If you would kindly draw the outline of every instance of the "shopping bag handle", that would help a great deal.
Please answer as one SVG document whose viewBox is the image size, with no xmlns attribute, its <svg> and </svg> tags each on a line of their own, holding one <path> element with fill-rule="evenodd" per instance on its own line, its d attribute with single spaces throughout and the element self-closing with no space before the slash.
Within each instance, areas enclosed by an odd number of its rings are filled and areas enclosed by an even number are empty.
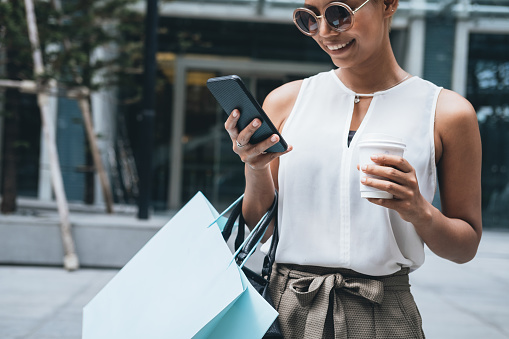
<svg viewBox="0 0 509 339">
<path fill-rule="evenodd" d="M 233 255 L 231 262 L 236 261 L 237 265 L 242 268 L 252 254 L 253 254 L 264 235 L 267 228 L 268 228 L 266 223 L 268 211 L 260 220 L 257 224 L 252 230 L 247 238 L 243 241 L 239 247 Z M 237 235 L 236 242 L 243 239 Z M 238 226 L 245 227 L 245 225 L 240 225 Z"/>
<path fill-rule="evenodd" d="M 253 228 L 246 240 L 237 258 L 237 262 L 240 264 L 248 259 L 248 258 L 256 248 L 265 234 L 271 222 L 277 214 L 277 204 L 278 196 L 276 191 L 275 194 L 274 201 L 264 216 L 261 220 L 261 225 L 257 228 Z M 240 223 L 244 220 L 239 220 L 239 229 L 240 233 L 237 234 L 237 240 L 240 236 L 244 239 L 244 231 L 245 227 Z"/>
<path fill-rule="evenodd" d="M 236 220 L 239 219 L 237 236 L 235 244 L 235 250 L 238 250 L 244 241 L 245 231 L 245 222 L 242 214 L 243 194 L 239 199 L 227 208 L 226 212 L 223 212 L 222 215 L 231 210 L 231 212 L 223 229 L 222 234 L 225 241 L 228 241 L 235 226 L 237 225 Z M 268 227 L 271 221 L 277 213 L 277 205 L 278 195 L 276 190 L 275 193 L 275 197 L 272 204 L 266 214 L 260 221 L 268 220 L 262 225 Z M 256 227 L 251 231 L 250 235 L 256 236 L 253 241 L 256 242 L 261 233 L 265 233 L 264 227 L 263 226 L 257 234 L 255 230 L 260 228 Z M 252 247 L 253 243 L 249 243 L 248 247 Z M 261 235 L 263 238 L 263 234 Z"/>
<path fill-rule="evenodd" d="M 241 212 L 243 198 L 245 194 L 242 194 L 237 200 L 228 207 L 220 214 L 218 216 L 208 227 L 209 228 L 213 225 L 227 213 L 231 210 L 233 209 L 232 214 L 233 215 L 237 215 Z M 233 228 L 233 224 L 231 225 L 229 225 L 230 231 L 230 235 Z M 229 219 L 226 221 L 228 222 L 231 220 Z M 240 212 L 239 212 L 238 208 L 240 208 Z M 226 224 L 224 228 L 227 228 Z M 233 222 L 234 223 L 235 219 Z"/>
<path fill-rule="evenodd" d="M 228 241 L 235 226 L 237 218 L 239 219 L 239 223 L 245 225 L 245 222 L 242 215 L 243 194 L 234 204 L 233 206 L 230 206 L 231 212 L 222 232 L 223 237 L 225 241 Z M 241 246 L 241 242 L 237 244 L 238 236 L 235 243 L 235 251 Z M 243 242 L 244 234 L 242 234 L 242 240 Z M 238 231 L 239 233 L 241 228 L 240 226 Z M 244 228 L 242 228 L 242 233 L 244 232 Z"/>
<path fill-rule="evenodd" d="M 272 220 L 274 220 L 274 227 L 271 244 L 268 252 L 264 259 L 264 263 L 262 269 L 262 277 L 270 278 L 273 263 L 274 263 L 279 238 L 277 221 L 278 192 L 275 191 L 274 201 L 264 216 L 260 220 L 250 233 L 248 237 L 244 240 L 245 232 L 245 222 L 242 213 L 242 207 L 243 199 L 239 198 L 233 206 L 230 206 L 231 212 L 229 217 L 222 232 L 224 240 L 227 241 L 231 235 L 232 231 L 236 224 L 236 220 L 239 219 L 237 236 L 235 240 L 235 247 L 236 251 L 233 258 L 241 268 L 252 254 L 262 239 Z"/>
</svg>

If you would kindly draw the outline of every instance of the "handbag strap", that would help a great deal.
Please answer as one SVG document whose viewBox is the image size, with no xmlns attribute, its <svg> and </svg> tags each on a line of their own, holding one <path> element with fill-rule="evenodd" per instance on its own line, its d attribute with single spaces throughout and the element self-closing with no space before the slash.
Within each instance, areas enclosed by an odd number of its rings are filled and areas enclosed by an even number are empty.
<svg viewBox="0 0 509 339">
<path fill-rule="evenodd" d="M 263 237 L 272 220 L 274 220 L 274 228 L 270 248 L 264 259 L 262 270 L 262 276 L 269 280 L 275 258 L 279 237 L 278 233 L 277 218 L 278 194 L 276 190 L 274 200 L 268 211 L 249 235 L 247 239 L 244 241 L 245 231 L 245 222 L 242 213 L 242 207 L 243 199 L 237 202 L 237 203 L 232 209 L 229 217 L 222 232 L 224 240 L 227 242 L 235 225 L 235 221 L 239 219 L 237 236 L 235 240 L 235 246 L 236 254 L 235 259 L 238 265 L 243 265 L 254 251 L 256 247 Z"/>
<path fill-rule="evenodd" d="M 272 238 L 270 247 L 268 252 L 264 259 L 262 270 L 262 276 L 266 278 L 269 282 L 271 274 L 273 265 L 275 261 L 275 257 L 278 243 L 279 241 L 278 220 L 277 213 L 274 219 L 274 224 Z"/>
<path fill-rule="evenodd" d="M 245 231 L 245 221 L 242 214 L 243 194 L 238 200 L 224 211 L 221 215 L 222 215 L 226 212 L 231 211 L 223 229 L 222 233 L 224 241 L 228 241 L 236 224 L 238 218 L 238 231 L 236 240 L 235 245 L 235 250 L 239 249 L 239 248 L 244 241 Z M 277 205 L 278 195 L 276 190 L 274 200 L 267 213 L 269 214 L 263 217 L 268 217 L 269 224 L 265 225 L 268 227 L 272 218 L 277 214 Z M 262 226 L 262 232 L 266 232 L 265 231 Z"/>
</svg>

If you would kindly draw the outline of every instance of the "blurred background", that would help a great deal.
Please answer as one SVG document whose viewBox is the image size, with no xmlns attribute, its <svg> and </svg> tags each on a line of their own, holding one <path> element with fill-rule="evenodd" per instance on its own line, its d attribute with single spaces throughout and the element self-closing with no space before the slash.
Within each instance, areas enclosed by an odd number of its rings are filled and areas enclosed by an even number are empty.
<svg viewBox="0 0 509 339">
<path fill-rule="evenodd" d="M 270 91 L 284 83 L 333 68 L 328 56 L 310 39 L 301 34 L 292 23 L 292 10 L 302 2 L 286 0 L 202 0 L 166 1 L 160 0 L 157 32 L 157 77 L 155 89 L 155 124 L 150 199 L 154 210 L 177 209 L 200 189 L 215 204 L 227 204 L 243 191 L 243 166 L 231 149 L 231 141 L 222 126 L 226 116 L 206 88 L 205 82 L 210 77 L 231 74 L 239 74 L 261 103 Z M 460 93 L 471 101 L 477 111 L 483 143 L 483 215 L 485 228 L 509 227 L 509 146 L 509 90 L 509 1 L 466 0 L 448 1 L 401 0 L 393 25 L 391 38 L 398 61 L 408 72 Z M 142 104 L 144 20 L 145 1 L 109 0 L 99 2 L 80 0 L 60 0 L 60 12 L 54 9 L 53 1 L 35 1 L 42 52 L 46 67 L 43 79 L 57 79 L 60 92 L 76 84 L 85 85 L 92 89 L 91 104 L 95 131 L 104 164 L 107 169 L 116 203 L 136 204 L 138 189 L 136 162 L 140 151 L 139 120 Z M 42 200 L 52 200 L 47 156 L 43 150 L 40 115 L 35 94 L 5 88 L 0 98 L 0 146 L 1 192 L 5 193 L 6 183 L 15 184 L 16 196 Z M 52 111 L 66 195 L 70 201 L 99 205 L 104 202 L 87 143 L 81 115 L 76 101 L 62 95 L 53 98 Z M 1 0 L 0 79 L 23 80 L 34 79 L 23 2 Z"/>
<path fill-rule="evenodd" d="M 0 0 L 0 338 L 80 338 L 81 309 L 108 281 L 197 191 L 202 191 L 219 211 L 235 200 L 244 190 L 244 165 L 232 151 L 232 142 L 223 127 L 226 116 L 206 87 L 207 78 L 237 73 L 261 104 L 269 92 L 286 82 L 335 68 L 326 54 L 309 38 L 302 35 L 292 23 L 292 11 L 304 1 L 282 0 L 158 0 Z M 509 280 L 509 140 L 509 0 L 400 0 L 390 36 L 397 60 L 407 72 L 464 95 L 476 108 L 483 145 L 482 200 L 484 235 L 478 255 L 472 262 L 461 266 L 439 259 L 427 250 L 428 263 L 415 273 L 414 292 L 425 321 L 425 332 L 432 338 L 509 338 L 507 284 Z M 51 188 L 54 158 L 49 150 L 53 142 L 57 151 L 65 201 Z M 62 258 L 69 253 L 76 253 L 82 269 L 71 274 L 61 269 L 62 263 L 69 271 L 77 268 Z M 54 141 L 44 133 L 42 118 L 54 131 Z M 35 16 L 26 18 L 31 5 Z M 438 191 L 434 204 L 440 206 Z M 40 58 L 32 52 L 37 46 Z M 260 265 L 259 253 L 254 265 Z"/>
</svg>

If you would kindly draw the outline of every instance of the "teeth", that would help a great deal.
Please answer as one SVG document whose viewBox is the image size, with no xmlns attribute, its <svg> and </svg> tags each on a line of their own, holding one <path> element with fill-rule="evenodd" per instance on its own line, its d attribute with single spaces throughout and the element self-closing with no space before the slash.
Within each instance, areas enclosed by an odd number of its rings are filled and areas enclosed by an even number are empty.
<svg viewBox="0 0 509 339">
<path fill-rule="evenodd" d="M 350 41 L 344 44 L 336 45 L 327 45 L 327 48 L 332 51 L 341 49 L 345 47 L 352 42 Z"/>
</svg>

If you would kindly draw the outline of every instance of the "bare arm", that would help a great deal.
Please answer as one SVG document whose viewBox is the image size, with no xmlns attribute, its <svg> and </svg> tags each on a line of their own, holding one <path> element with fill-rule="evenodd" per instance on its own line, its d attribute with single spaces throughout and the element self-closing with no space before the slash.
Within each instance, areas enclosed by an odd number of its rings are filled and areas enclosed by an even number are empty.
<svg viewBox="0 0 509 339">
<path fill-rule="evenodd" d="M 481 142 L 476 113 L 468 101 L 454 92 L 443 90 L 438 99 L 435 127 L 435 136 L 436 156 L 442 207 L 442 212 L 437 209 L 424 199 L 420 193 L 414 169 L 405 159 L 393 156 L 379 156 L 374 162 L 391 166 L 368 166 L 362 170 L 369 173 L 389 178 L 392 182 L 369 179 L 364 184 L 382 189 L 394 194 L 395 200 L 369 199 L 373 203 L 396 210 L 404 220 L 411 222 L 420 236 L 432 251 L 442 257 L 458 263 L 469 262 L 475 255 L 482 235 L 481 201 Z"/>
<path fill-rule="evenodd" d="M 437 165 L 442 208 L 442 215 L 436 208 L 434 213 L 438 223 L 432 223 L 432 227 L 439 227 L 435 230 L 422 228 L 423 237 L 428 245 L 436 254 L 460 263 L 469 261 L 475 257 L 482 233 L 481 196 L 481 178 L 482 152 L 479 128 L 476 114 L 469 102 L 454 92 L 444 90 L 439 97 L 436 122 L 436 133 L 440 147 L 436 150 L 441 151 Z"/>
<path fill-rule="evenodd" d="M 248 143 L 252 135 L 260 126 L 260 122 L 257 118 L 239 134 L 236 125 L 241 112 L 234 111 L 226 121 L 225 126 L 232 140 L 234 150 L 245 164 L 246 185 L 243 206 L 243 215 L 246 223 L 251 229 L 265 213 L 273 202 L 275 189 L 277 189 L 277 171 L 279 163 L 279 157 L 291 151 L 293 146 L 289 145 L 288 150 L 282 153 L 263 153 L 266 149 L 279 141 L 278 135 L 274 135 L 256 145 L 252 145 Z M 263 105 L 264 110 L 280 132 L 292 109 L 301 86 L 301 81 L 295 81 L 282 86 L 276 89 L 268 95 Z M 268 230 L 264 240 L 270 236 L 273 230 Z M 244 146 L 238 148 L 237 142 Z"/>
</svg>

